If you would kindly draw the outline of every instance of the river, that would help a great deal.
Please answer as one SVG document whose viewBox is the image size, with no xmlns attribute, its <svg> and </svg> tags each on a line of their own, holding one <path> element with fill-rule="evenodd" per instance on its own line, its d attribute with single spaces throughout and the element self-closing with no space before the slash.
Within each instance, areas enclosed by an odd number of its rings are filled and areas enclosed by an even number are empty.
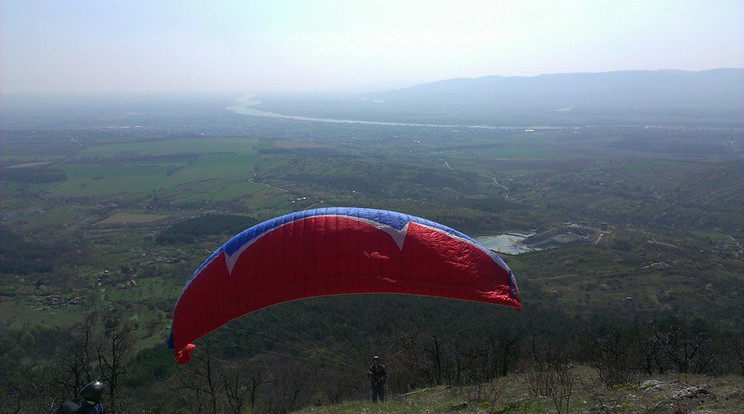
<svg viewBox="0 0 744 414">
<path fill-rule="evenodd" d="M 295 120 L 334 123 L 357 124 L 395 126 L 427 127 L 432 128 L 469 128 L 482 129 L 503 130 L 522 129 L 525 127 L 511 126 L 503 126 L 499 127 L 486 125 L 474 125 L 440 124 L 410 123 L 370 121 L 347 119 L 322 118 L 291 115 L 284 114 L 260 110 L 252 108 L 262 102 L 254 99 L 255 95 L 250 95 L 237 99 L 237 104 L 225 108 L 238 114 L 254 116 L 289 119 Z M 537 129 L 560 129 L 557 127 L 530 127 L 532 130 Z"/>
<path fill-rule="evenodd" d="M 237 99 L 237 104 L 225 108 L 236 113 L 245 115 L 289 119 L 296 120 L 320 122 L 376 125 L 399 126 L 429 127 L 436 128 L 449 128 L 458 127 L 492 129 L 513 129 L 519 127 L 498 127 L 479 125 L 452 125 L 405 123 L 387 122 L 341 119 L 309 117 L 283 114 L 260 110 L 252 108 L 262 102 L 253 99 L 255 95 L 250 95 Z M 534 233 L 507 232 L 508 233 L 475 237 L 475 239 L 487 247 L 501 253 L 514 255 L 527 252 L 537 250 L 529 247 L 522 242 Z"/>
</svg>

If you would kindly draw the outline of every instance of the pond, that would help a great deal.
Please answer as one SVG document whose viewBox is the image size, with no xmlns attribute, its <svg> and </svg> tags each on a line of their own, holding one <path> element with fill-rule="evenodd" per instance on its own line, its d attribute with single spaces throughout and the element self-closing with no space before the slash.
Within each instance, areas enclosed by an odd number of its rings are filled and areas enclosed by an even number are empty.
<svg viewBox="0 0 744 414">
<path fill-rule="evenodd" d="M 475 237 L 473 238 L 487 247 L 500 253 L 514 255 L 539 250 L 541 249 L 529 247 L 523 241 L 536 233 L 508 232 L 503 234 L 493 235 L 487 235 Z"/>
</svg>

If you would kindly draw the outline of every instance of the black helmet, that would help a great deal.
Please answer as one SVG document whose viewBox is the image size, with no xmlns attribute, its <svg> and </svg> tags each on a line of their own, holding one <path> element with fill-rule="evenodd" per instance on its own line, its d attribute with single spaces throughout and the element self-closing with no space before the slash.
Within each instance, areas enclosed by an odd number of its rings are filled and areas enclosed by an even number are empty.
<svg viewBox="0 0 744 414">
<path fill-rule="evenodd" d="M 95 381 L 86 385 L 80 392 L 82 398 L 87 401 L 100 402 L 101 397 L 105 389 L 105 385 L 99 381 Z"/>
</svg>

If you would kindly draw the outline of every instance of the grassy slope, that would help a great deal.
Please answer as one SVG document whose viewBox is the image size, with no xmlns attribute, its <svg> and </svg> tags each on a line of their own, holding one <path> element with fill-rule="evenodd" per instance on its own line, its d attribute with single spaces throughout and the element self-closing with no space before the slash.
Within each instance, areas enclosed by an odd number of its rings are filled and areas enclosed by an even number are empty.
<svg viewBox="0 0 744 414">
<path fill-rule="evenodd" d="M 334 405 L 310 407 L 295 412 L 299 414 L 385 413 L 398 414 L 445 413 L 544 413 L 557 412 L 556 403 L 560 400 L 562 412 L 583 413 L 698 413 L 739 414 L 744 408 L 744 379 L 740 376 L 712 377 L 689 375 L 658 376 L 640 380 L 641 386 L 631 384 L 609 388 L 602 385 L 594 370 L 587 367 L 573 367 L 571 371 L 572 385 L 570 391 L 564 388 L 563 397 L 547 395 L 535 396 L 529 389 L 536 382 L 524 373 L 513 374 L 480 386 L 456 388 L 440 387 L 422 389 L 402 395 L 392 395 L 384 404 L 374 404 L 370 401 L 349 401 Z M 705 390 L 694 393 L 695 387 Z"/>
</svg>

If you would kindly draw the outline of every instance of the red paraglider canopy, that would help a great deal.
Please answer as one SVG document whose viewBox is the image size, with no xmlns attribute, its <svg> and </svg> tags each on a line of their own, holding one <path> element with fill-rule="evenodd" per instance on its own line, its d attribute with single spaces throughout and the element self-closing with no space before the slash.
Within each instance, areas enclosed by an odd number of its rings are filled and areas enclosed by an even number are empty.
<svg viewBox="0 0 744 414">
<path fill-rule="evenodd" d="M 191 342 L 232 319 L 249 312 L 282 302 L 315 296 L 357 293 L 396 293 L 435 296 L 492 303 L 520 308 L 517 286 L 512 273 L 500 257 L 468 236 L 443 225 L 417 217 L 385 210 L 340 207 L 301 211 L 272 219 L 254 226 L 235 236 L 216 251 L 196 270 L 184 287 L 176 304 L 169 345 L 174 348 L 178 363 L 187 363 L 193 350 Z"/>
</svg>

